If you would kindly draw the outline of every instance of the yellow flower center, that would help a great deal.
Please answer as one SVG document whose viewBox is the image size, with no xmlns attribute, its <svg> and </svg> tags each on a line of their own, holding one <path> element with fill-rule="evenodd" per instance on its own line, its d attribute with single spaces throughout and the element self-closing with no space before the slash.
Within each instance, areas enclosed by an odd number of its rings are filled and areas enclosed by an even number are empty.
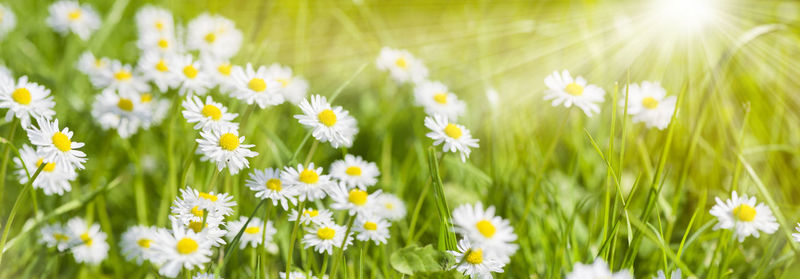
<svg viewBox="0 0 800 279">
<path fill-rule="evenodd" d="M 261 92 L 265 90 L 267 86 L 264 80 L 260 78 L 252 78 L 248 83 L 248 87 L 252 90 L 257 92 Z"/>
<path fill-rule="evenodd" d="M 220 65 L 219 65 L 217 69 L 219 73 L 224 74 L 222 75 L 229 76 L 231 73 L 232 65 L 229 63 L 224 63 Z"/>
<path fill-rule="evenodd" d="M 88 232 L 87 232 L 80 235 L 80 239 L 88 246 L 91 246 L 93 242 L 92 238 L 89 236 Z"/>
<path fill-rule="evenodd" d="M 54 233 L 53 236 L 54 239 L 58 241 L 65 241 L 69 240 L 69 237 L 67 235 L 59 233 Z"/>
<path fill-rule="evenodd" d="M 207 104 L 203 107 L 202 112 L 203 116 L 207 117 L 211 117 L 214 120 L 220 120 L 222 116 L 222 113 L 220 109 L 214 105 L 210 104 Z"/>
<path fill-rule="evenodd" d="M 46 163 L 43 169 L 43 171 L 49 172 L 53 172 L 55 168 L 55 163 Z M 40 167 L 43 162 L 43 158 L 41 158 L 37 161 L 36 166 L 37 168 Z"/>
<path fill-rule="evenodd" d="M 130 72 L 126 70 L 120 70 L 114 74 L 114 78 L 119 81 L 125 81 L 131 79 L 132 75 L 131 72 Z"/>
<path fill-rule="evenodd" d="M 367 222 L 364 223 L 363 227 L 366 231 L 367 230 L 373 231 L 377 229 L 377 225 L 376 223 L 367 221 Z"/>
<path fill-rule="evenodd" d="M 140 101 L 143 103 L 150 103 L 148 102 L 152 101 L 152 94 L 148 93 L 145 93 L 140 96 Z"/>
<path fill-rule="evenodd" d="M 169 68 L 166 63 L 162 58 L 155 66 L 156 70 L 160 71 L 161 72 L 166 72 L 170 69 Z"/>
<path fill-rule="evenodd" d="M 59 150 L 63 152 L 70 151 L 71 149 L 71 140 L 64 134 L 60 132 L 55 132 L 51 139 L 55 147 Z"/>
<path fill-rule="evenodd" d="M 654 109 L 658 107 L 659 103 L 655 98 L 651 97 L 646 97 L 642 99 L 642 104 L 645 108 L 650 109 Z"/>
<path fill-rule="evenodd" d="M 194 240 L 190 238 L 186 237 L 185 237 L 178 241 L 178 242 L 176 246 L 177 250 L 180 254 L 184 254 L 184 255 L 192 253 L 198 249 L 198 243 Z"/>
<path fill-rule="evenodd" d="M 576 96 L 580 96 L 583 94 L 584 88 L 584 87 L 573 82 L 573 83 L 568 84 L 565 89 L 566 92 L 571 95 Z"/>
<path fill-rule="evenodd" d="M 239 145 L 239 140 L 237 136 L 231 133 L 225 133 L 220 137 L 219 142 L 220 147 L 221 147 L 226 150 L 231 151 L 235 150 Z"/>
<path fill-rule="evenodd" d="M 80 18 L 82 14 L 81 10 L 80 9 L 76 9 L 68 13 L 68 18 L 71 20 L 76 20 Z"/>
<path fill-rule="evenodd" d="M 447 104 L 447 93 L 438 93 L 433 96 L 434 101 L 435 101 L 441 104 Z"/>
<path fill-rule="evenodd" d="M 201 218 L 205 215 L 204 214 L 203 210 L 200 210 L 198 206 L 194 206 L 191 210 L 191 213 L 196 216 Z"/>
<path fill-rule="evenodd" d="M 121 109 L 129 112 L 133 110 L 134 106 L 132 100 L 125 98 L 121 98 L 118 100 L 117 107 Z"/>
<path fill-rule="evenodd" d="M 275 178 L 271 178 L 273 179 L 269 179 L 266 183 L 266 187 L 270 190 L 275 191 L 281 191 L 282 189 L 282 184 L 280 180 Z"/>
<path fill-rule="evenodd" d="M 208 33 L 204 38 L 206 42 L 211 43 L 213 43 L 216 39 L 216 35 L 213 33 Z"/>
<path fill-rule="evenodd" d="M 449 123 L 444 129 L 444 133 L 448 136 L 454 139 L 458 139 L 462 136 L 462 132 L 460 128 L 455 125 L 456 124 Z"/>
<path fill-rule="evenodd" d="M 482 253 L 482 249 L 472 249 L 470 250 L 469 250 L 465 259 L 468 263 L 475 265 L 482 263 L 483 259 Z"/>
<path fill-rule="evenodd" d="M 360 168 L 357 166 L 351 166 L 346 169 L 345 173 L 351 176 L 361 176 L 362 172 L 361 168 Z"/>
<path fill-rule="evenodd" d="M 282 87 L 284 87 L 284 88 L 288 86 L 290 82 L 291 79 L 287 79 L 280 78 L 276 79 L 276 80 L 281 83 Z"/>
<path fill-rule="evenodd" d="M 330 127 L 334 125 L 337 121 L 337 117 L 335 113 L 330 109 L 324 109 L 326 110 L 322 110 L 318 115 L 318 118 L 325 126 Z"/>
<path fill-rule="evenodd" d="M 406 59 L 402 57 L 399 57 L 395 62 L 396 66 L 400 67 L 398 68 L 406 69 L 408 67 Z"/>
<path fill-rule="evenodd" d="M 392 209 L 394 208 L 394 204 L 392 203 L 387 203 L 383 206 L 386 206 L 384 207 L 388 209 Z"/>
<path fill-rule="evenodd" d="M 368 193 L 365 191 L 357 189 L 352 189 L 349 193 L 348 201 L 356 205 L 361 206 L 365 205 L 367 201 Z"/>
<path fill-rule="evenodd" d="M 183 72 L 185 76 L 191 79 L 193 79 L 197 76 L 198 72 L 198 70 L 192 65 L 188 65 L 183 68 Z"/>
<path fill-rule="evenodd" d="M 195 233 L 200 233 L 203 229 L 202 222 L 200 221 L 190 221 L 188 228 L 192 229 Z M 206 226 L 208 226 L 207 224 Z"/>
<path fill-rule="evenodd" d="M 303 214 L 313 218 L 314 217 L 318 216 L 319 212 L 319 211 L 314 209 L 312 210 L 305 210 Z"/>
<path fill-rule="evenodd" d="M 31 96 L 30 92 L 27 88 L 21 87 L 22 88 L 18 88 L 12 92 L 12 99 L 16 102 L 23 105 L 28 105 L 31 101 Z"/>
<path fill-rule="evenodd" d="M 165 38 L 164 40 L 163 38 L 159 40 L 158 43 L 157 43 L 160 48 L 165 49 L 169 47 L 169 43 Z"/>
<path fill-rule="evenodd" d="M 256 226 L 250 226 L 252 227 L 247 227 L 245 230 L 246 233 L 251 234 L 256 234 L 260 232 L 260 228 Z"/>
<path fill-rule="evenodd" d="M 478 230 L 484 237 L 489 238 L 491 237 L 495 234 L 496 230 L 495 226 L 490 222 L 487 220 L 482 220 L 476 223 L 476 227 Z"/>
<path fill-rule="evenodd" d="M 164 28 L 164 23 L 161 21 L 159 20 L 155 22 L 155 28 L 160 31 Z"/>
<path fill-rule="evenodd" d="M 138 245 L 143 248 L 149 248 L 152 241 L 152 240 L 144 238 L 140 239 L 137 242 Z"/>
<path fill-rule="evenodd" d="M 751 206 L 746 204 L 742 204 L 737 207 L 733 209 L 733 214 L 738 220 L 748 222 L 753 221 L 756 215 L 756 209 Z"/>
<path fill-rule="evenodd" d="M 313 170 L 309 169 L 304 169 L 299 175 L 299 180 L 304 183 L 307 184 L 312 184 L 316 183 L 319 179 L 319 175 Z"/>
<path fill-rule="evenodd" d="M 200 192 L 199 195 L 199 197 L 214 202 L 218 200 L 218 197 L 215 195 L 210 194 L 205 192 Z"/>
<path fill-rule="evenodd" d="M 317 234 L 320 239 L 327 240 L 333 239 L 335 235 L 335 230 L 328 227 L 324 227 L 319 229 L 318 228 Z"/>
</svg>

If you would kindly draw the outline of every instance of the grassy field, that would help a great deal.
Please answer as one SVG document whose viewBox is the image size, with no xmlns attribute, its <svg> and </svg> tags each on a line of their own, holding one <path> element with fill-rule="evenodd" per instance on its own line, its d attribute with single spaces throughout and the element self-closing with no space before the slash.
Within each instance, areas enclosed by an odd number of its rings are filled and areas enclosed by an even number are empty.
<svg viewBox="0 0 800 279">
<path fill-rule="evenodd" d="M 453 249 L 450 212 L 459 205 L 479 202 L 496 207 L 496 212 L 513 226 L 519 248 L 496 278 L 564 278 L 577 264 L 603 259 L 615 270 L 628 270 L 637 278 L 651 278 L 660 270 L 701 278 L 794 278 L 800 271 L 796 258 L 800 245 L 791 235 L 800 217 L 800 159 L 800 101 L 798 75 L 800 4 L 789 1 L 717 1 L 704 22 L 685 24 L 691 8 L 667 20 L 647 1 L 140 1 L 80 1 L 96 7 L 103 25 L 85 41 L 73 34 L 62 37 L 45 24 L 51 0 L 5 0 L 1 3 L 15 12 L 18 26 L 0 39 L 0 65 L 52 90 L 58 122 L 69 127 L 89 158 L 67 194 L 48 195 L 16 180 L 13 149 L 30 143 L 16 120 L 0 123 L 5 177 L 0 188 L 0 222 L 4 231 L 0 278 L 160 278 L 157 266 L 126 261 L 118 245 L 122 233 L 135 224 L 169 227 L 170 206 L 185 184 L 200 189 L 209 185 L 232 195 L 237 204 L 228 220 L 268 214 L 277 229 L 275 250 L 216 248 L 206 270 L 226 278 L 277 278 L 287 265 L 287 252 L 293 249 L 292 268 L 315 272 L 325 265 L 343 278 L 447 278 L 461 278 L 457 271 L 442 271 L 444 264 L 429 257 L 420 261 L 432 271 L 405 275 L 396 269 L 401 260 L 404 247 L 432 245 L 431 255 L 453 262 L 440 252 Z M 141 54 L 134 14 L 147 3 L 170 10 L 180 25 L 207 11 L 232 19 L 243 34 L 243 46 L 231 60 L 234 65 L 287 65 L 310 82 L 309 95 L 320 94 L 345 109 L 358 121 L 359 131 L 350 149 L 317 142 L 293 116 L 302 110 L 289 103 L 245 113 L 251 107 L 214 89 L 208 94 L 241 116 L 250 114 L 238 131 L 259 155 L 249 159 L 251 167 L 231 176 L 193 153 L 198 134 L 180 113 L 182 97 L 173 89 L 158 95 L 172 102 L 165 121 L 124 140 L 113 130 L 102 130 L 92 116 L 92 102 L 100 91 L 74 66 L 84 50 L 134 65 Z M 258 207 L 260 201 L 244 183 L 253 169 L 282 168 L 310 161 L 323 168 L 351 153 L 376 163 L 381 173 L 375 188 L 401 197 L 408 211 L 405 218 L 392 224 L 387 245 L 355 245 L 340 255 L 324 256 L 291 241 L 294 223 L 280 207 Z M 408 50 L 428 66 L 430 79 L 444 82 L 468 107 L 460 120 L 481 143 L 464 163 L 457 154 L 445 153 L 426 136 L 425 112 L 414 103 L 414 85 L 397 83 L 374 62 L 383 46 Z M 70 220 L 74 216 L 98 223 L 108 236 L 109 255 L 100 265 L 77 264 L 70 254 L 39 243 L 41 225 Z M 753 196 L 773 212 L 780 229 L 738 242 L 732 230 L 714 229 L 719 220 L 709 212 L 717 198 L 729 200 L 732 191 Z M 617 103 L 624 103 L 626 84 L 659 80 L 669 96 L 677 96 L 678 112 L 663 131 L 634 122 Z M 589 117 L 575 107 L 553 106 L 543 99 L 546 75 L 565 69 L 606 90 L 599 114 Z M 333 212 L 339 225 L 349 220 L 345 211 Z M 320 207 L 329 204 L 328 199 L 315 202 Z"/>
</svg>

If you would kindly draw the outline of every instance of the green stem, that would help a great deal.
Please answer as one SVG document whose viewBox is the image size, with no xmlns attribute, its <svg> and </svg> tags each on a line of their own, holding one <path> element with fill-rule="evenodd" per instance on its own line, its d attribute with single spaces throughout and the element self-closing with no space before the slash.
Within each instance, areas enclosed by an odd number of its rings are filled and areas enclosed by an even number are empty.
<svg viewBox="0 0 800 279">
<path fill-rule="evenodd" d="M 219 175 L 220 171 L 219 170 L 216 166 L 214 166 L 214 170 L 212 176 L 208 182 L 208 183 L 205 189 L 203 190 L 206 192 L 208 192 L 214 189 L 213 187 L 215 181 Z"/>
<path fill-rule="evenodd" d="M 327 270 L 327 265 L 329 261 L 329 254 L 325 253 L 323 257 L 323 261 L 322 266 L 318 274 L 318 278 L 322 278 L 324 277 Z"/>
<path fill-rule="evenodd" d="M 331 270 L 330 279 L 334 279 L 338 276 L 336 272 L 339 265 L 340 260 L 344 259 L 344 254 L 345 246 L 347 242 L 349 234 L 351 230 L 355 220 L 355 216 L 350 216 L 345 234 L 342 242 L 338 250 L 338 256 L 333 258 L 333 264 Z"/>
<path fill-rule="evenodd" d="M 5 226 L 3 230 L 2 238 L 0 238 L 0 263 L 2 263 L 2 257 L 5 251 L 5 246 L 9 231 L 12 224 L 17 211 L 25 194 L 31 188 L 33 183 L 38 176 L 46 165 L 47 164 L 41 164 L 37 169 L 29 181 L 23 187 L 18 195 L 7 220 L 5 223 Z"/>
<path fill-rule="evenodd" d="M 9 144 L 8 146 L 4 147 L 3 152 L 3 156 L 2 163 L 0 166 L 0 201 L 4 200 L 3 199 L 3 195 L 5 191 L 5 185 L 6 171 L 10 152 L 10 144 L 13 140 L 16 131 L 20 121 L 16 118 L 14 118 L 9 131 L 8 135 L 6 139 Z"/>
<path fill-rule="evenodd" d="M 293 229 L 291 234 L 290 239 L 287 255 L 286 266 L 286 270 L 285 272 L 287 275 L 290 274 L 292 263 L 292 257 L 294 245 L 297 237 L 297 232 L 299 228 L 300 219 L 303 213 L 303 209 L 306 201 L 305 200 L 297 204 L 297 217 L 293 226 Z"/>
<path fill-rule="evenodd" d="M 363 269 L 364 263 L 364 256 L 368 247 L 370 243 L 371 242 L 367 241 L 362 243 L 360 251 L 359 260 L 358 279 L 362 279 L 363 278 L 363 274 L 364 268 Z"/>
</svg>

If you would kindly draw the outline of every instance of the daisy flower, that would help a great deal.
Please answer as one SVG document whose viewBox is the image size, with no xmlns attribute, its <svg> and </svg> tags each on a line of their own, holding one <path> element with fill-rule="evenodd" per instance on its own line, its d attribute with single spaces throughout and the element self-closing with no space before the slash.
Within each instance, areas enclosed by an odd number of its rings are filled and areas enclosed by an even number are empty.
<svg viewBox="0 0 800 279">
<path fill-rule="evenodd" d="M 158 98 L 154 98 L 152 93 L 144 93 L 139 95 L 140 103 L 140 107 L 142 107 L 142 111 L 148 112 L 145 116 L 146 121 L 143 121 L 143 128 L 147 129 L 151 126 L 160 124 L 166 116 L 170 107 L 171 102 L 169 100 Z"/>
<path fill-rule="evenodd" d="M 332 163 L 331 168 L 331 176 L 350 188 L 356 187 L 362 190 L 366 190 L 370 186 L 377 184 L 377 177 L 380 173 L 375 163 L 369 162 L 364 160 L 359 156 L 355 156 L 347 154 L 343 160 L 338 160 Z"/>
<path fill-rule="evenodd" d="M 60 195 L 71 190 L 70 182 L 77 178 L 77 173 L 68 165 L 60 165 L 56 163 L 45 163 L 44 167 L 33 183 L 33 187 L 37 189 L 42 189 L 46 195 Z M 14 158 L 14 162 L 17 168 L 16 172 L 19 182 L 23 185 L 28 182 L 28 175 L 32 176 L 35 172 L 44 162 L 44 158 L 37 153 L 33 148 L 26 144 L 19 150 L 22 161 L 18 158 Z"/>
<path fill-rule="evenodd" d="M 50 248 L 56 247 L 58 251 L 64 251 L 69 248 L 70 240 L 69 234 L 65 228 L 59 223 L 44 225 L 40 230 L 40 236 L 39 242 L 44 244 Z"/>
<path fill-rule="evenodd" d="M 462 115 L 463 115 L 466 109 L 466 105 L 464 101 L 459 100 L 457 96 L 448 90 L 447 86 L 440 82 L 425 81 L 418 84 L 414 89 L 415 100 L 416 104 L 423 107 L 427 115 L 432 115 L 439 114 L 444 116 L 451 120 L 455 120 Z"/>
<path fill-rule="evenodd" d="M 458 242 L 457 251 L 447 251 L 456 258 L 456 264 L 452 267 L 461 273 L 472 278 L 484 279 L 488 279 L 492 278 L 491 272 L 503 273 L 503 264 L 490 254 L 487 254 L 480 248 L 473 247 L 467 239 L 463 239 Z"/>
<path fill-rule="evenodd" d="M 545 83 L 548 88 L 545 92 L 544 100 L 552 100 L 552 105 L 557 106 L 563 103 L 565 107 L 571 107 L 573 104 L 581 109 L 589 117 L 601 110 L 598 104 L 604 101 L 605 90 L 595 85 L 588 84 L 584 78 L 579 76 L 574 79 L 566 69 L 560 74 L 556 71 L 545 78 Z"/>
<path fill-rule="evenodd" d="M 296 168 L 285 167 L 281 174 L 281 180 L 285 183 L 287 188 L 297 195 L 297 199 L 301 202 L 306 200 L 313 201 L 324 198 L 329 190 L 337 186 L 331 181 L 328 175 L 323 174 L 323 168 L 319 167 L 315 168 L 313 161 L 308 167 L 303 167 L 303 164 L 298 164 Z"/>
<path fill-rule="evenodd" d="M 203 160 L 215 162 L 219 171 L 226 167 L 231 175 L 235 175 L 241 169 L 250 167 L 247 158 L 257 156 L 259 153 L 249 150 L 255 145 L 249 144 L 243 144 L 245 137 L 243 136 L 239 137 L 237 129 L 231 127 L 214 130 L 206 130 L 200 132 L 201 138 L 196 140 L 198 143 L 198 149 L 199 153 L 203 154 Z"/>
<path fill-rule="evenodd" d="M 146 52 L 139 60 L 137 64 L 138 71 L 142 74 L 142 78 L 153 83 L 161 93 L 166 92 L 169 88 L 173 88 L 177 87 L 180 81 L 180 75 L 174 71 L 176 66 L 174 56 L 167 54 L 160 54 L 156 52 Z"/>
<path fill-rule="evenodd" d="M 479 148 L 479 140 L 473 138 L 469 130 L 461 125 L 450 122 L 445 116 L 439 115 L 435 115 L 433 116 L 429 116 L 424 119 L 424 125 L 432 131 L 426 134 L 426 136 L 434 140 L 434 146 L 437 146 L 443 143 L 443 150 L 446 152 L 459 152 L 463 163 L 469 156 L 472 148 Z"/>
<path fill-rule="evenodd" d="M 116 60 L 112 60 L 108 69 L 108 70 L 101 72 L 102 77 L 98 78 L 96 81 L 95 87 L 100 88 L 104 88 L 107 90 L 115 90 L 121 92 L 131 92 L 138 93 L 150 91 L 150 87 L 142 77 L 133 72 L 131 65 L 124 64 Z"/>
<path fill-rule="evenodd" d="M 205 95 L 212 85 L 210 80 L 206 73 L 200 70 L 200 63 L 194 61 L 191 54 L 186 54 L 186 55 L 175 57 L 175 63 L 176 67 L 173 69 L 179 78 L 180 87 L 179 92 L 182 95 L 192 94 Z"/>
<path fill-rule="evenodd" d="M 128 261 L 133 261 L 140 265 L 146 260 L 152 259 L 152 252 L 151 245 L 156 235 L 157 228 L 153 227 L 149 227 L 140 225 L 136 225 L 129 228 L 126 232 L 122 234 L 120 244 L 122 254 L 123 254 Z"/>
<path fill-rule="evenodd" d="M 752 235 L 757 238 L 760 236 L 759 230 L 770 235 L 777 230 L 779 226 L 770 209 L 762 203 L 756 204 L 756 197 L 740 196 L 733 190 L 731 199 L 724 201 L 717 197 L 716 200 L 717 204 L 711 208 L 710 213 L 718 218 L 718 223 L 714 226 L 714 230 L 723 229 L 733 229 L 735 235 L 738 236 L 739 242 L 743 242 L 745 238 Z"/>
<path fill-rule="evenodd" d="M 280 88 L 279 92 L 283 95 L 286 100 L 293 104 L 298 105 L 305 97 L 309 87 L 308 82 L 303 78 L 298 76 L 294 76 L 290 67 L 280 65 L 276 63 L 267 68 L 267 75 L 276 81 L 280 83 Z"/>
<path fill-rule="evenodd" d="M 16 19 L 15 15 L 11 9 L 0 3 L 0 40 L 8 33 L 15 28 L 16 24 Z"/>
<path fill-rule="evenodd" d="M 103 130 L 115 129 L 121 138 L 128 138 L 134 134 L 141 128 L 148 125 L 150 111 L 145 110 L 145 106 L 141 105 L 141 98 L 138 93 L 122 91 L 118 92 L 111 90 L 106 90 L 96 96 L 93 104 L 91 113 L 93 117 L 100 125 Z"/>
<path fill-rule="evenodd" d="M 390 236 L 389 228 L 391 225 L 389 222 L 374 215 L 369 214 L 359 215 L 356 220 L 356 224 L 352 229 L 357 232 L 356 239 L 360 241 L 373 241 L 376 245 L 385 244 Z"/>
<path fill-rule="evenodd" d="M 294 196 L 297 195 L 291 191 L 290 188 L 286 188 L 280 177 L 280 169 L 267 168 L 263 170 L 254 170 L 254 172 L 250 174 L 246 182 L 247 187 L 256 192 L 255 197 L 263 199 L 272 199 L 273 205 L 277 205 L 280 203 L 284 210 L 288 210 L 289 204 L 295 204 Z"/>
<path fill-rule="evenodd" d="M 676 104 L 677 98 L 674 96 L 666 96 L 666 90 L 657 82 L 644 81 L 640 84 L 632 84 L 628 85 L 628 114 L 632 115 L 634 124 L 642 122 L 649 128 L 655 127 L 660 130 L 666 129 L 671 120 Z M 620 101 L 620 106 L 624 107 L 625 101 L 624 99 Z"/>
<path fill-rule="evenodd" d="M 279 105 L 285 101 L 284 96 L 280 93 L 281 83 L 269 76 L 266 66 L 259 66 L 256 70 L 249 62 L 244 68 L 240 66 L 233 66 L 231 74 L 233 90 L 230 94 L 236 98 L 244 101 L 248 104 L 256 104 L 262 109 L 271 106 Z"/>
<path fill-rule="evenodd" d="M 346 231 L 345 227 L 336 224 L 332 222 L 324 222 L 326 223 L 317 224 L 305 228 L 306 234 L 303 236 L 302 243 L 305 249 L 312 247 L 318 254 L 327 253 L 332 256 L 334 247 L 341 247 Z M 347 239 L 343 249 L 345 249 L 352 244 L 352 234 L 347 236 Z"/>
<path fill-rule="evenodd" d="M 305 225 L 317 224 L 321 224 L 333 222 L 333 216 L 332 212 L 328 210 L 323 208 L 318 210 L 311 208 L 305 208 L 303 211 L 302 216 L 300 216 L 300 224 Z M 294 222 L 297 220 L 298 210 L 292 210 L 288 216 L 288 221 Z"/>
<path fill-rule="evenodd" d="M 172 33 L 163 32 L 157 33 L 140 33 L 137 43 L 137 47 L 145 53 L 156 53 L 164 55 L 184 53 L 184 48 L 180 41 L 176 39 L 175 35 Z"/>
<path fill-rule="evenodd" d="M 376 62 L 378 69 L 382 71 L 388 71 L 393 79 L 399 84 L 410 82 L 415 83 L 420 82 L 426 79 L 428 75 L 428 70 L 426 66 L 407 51 L 383 47 L 380 52 Z"/>
<path fill-rule="evenodd" d="M 205 72 L 212 82 L 214 86 L 219 86 L 221 92 L 228 94 L 235 90 L 234 80 L 232 75 L 233 67 L 229 60 L 210 56 L 203 56 L 201 63 L 201 71 Z"/>
<path fill-rule="evenodd" d="M 312 95 L 309 100 L 303 100 L 299 106 L 303 113 L 293 116 L 303 125 L 312 130 L 312 135 L 321 142 L 329 142 L 333 148 L 346 147 L 351 147 L 355 136 L 358 132 L 357 122 L 348 112 L 339 106 L 333 107 L 327 102 L 326 98 L 318 95 Z"/>
<path fill-rule="evenodd" d="M 510 256 L 516 252 L 518 245 L 511 243 L 517 240 L 517 236 L 510 225 L 509 221 L 495 215 L 495 210 L 494 206 L 490 206 L 484 210 L 483 205 L 478 201 L 474 206 L 469 204 L 462 205 L 453 210 L 453 223 L 455 231 L 461 234 L 472 243 L 479 247 L 484 249 L 487 254 L 492 254 L 504 264 L 508 262 Z"/>
<path fill-rule="evenodd" d="M 45 118 L 49 119 L 55 115 L 54 107 L 55 103 L 50 95 L 50 90 L 41 85 L 29 81 L 27 76 L 21 76 L 15 84 L 12 79 L 5 82 L 0 82 L 0 108 L 4 108 L 8 109 L 5 118 L 7 122 L 12 120 L 15 117 L 19 119 L 22 127 L 28 127 L 31 123 L 31 118 Z"/>
<path fill-rule="evenodd" d="M 109 246 L 106 242 L 107 235 L 100 230 L 100 226 L 97 224 L 88 225 L 86 221 L 79 217 L 75 217 L 69 220 L 66 227 L 69 237 L 72 241 L 70 249 L 76 261 L 76 262 L 97 265 L 107 257 Z"/>
<path fill-rule="evenodd" d="M 56 119 L 52 122 L 49 120 L 37 118 L 38 127 L 30 127 L 26 129 L 29 140 L 32 144 L 37 146 L 39 154 L 44 157 L 44 162 L 50 162 L 67 166 L 71 166 L 78 169 L 84 169 L 83 163 L 87 161 L 85 152 L 77 150 L 77 148 L 83 147 L 85 143 L 72 141 L 73 132 L 69 131 L 67 127 L 59 131 L 58 126 L 58 120 Z"/>
<path fill-rule="evenodd" d="M 238 129 L 238 123 L 232 122 L 234 118 L 236 118 L 238 114 L 228 112 L 226 107 L 220 103 L 214 102 L 211 96 L 207 96 L 204 103 L 198 96 L 190 95 L 183 101 L 182 106 L 185 109 L 181 112 L 188 123 L 196 123 L 193 128 L 197 130 L 223 130 Z"/>
<path fill-rule="evenodd" d="M 221 58 L 229 58 L 235 55 L 241 46 L 243 35 L 235 26 L 234 22 L 226 18 L 221 16 L 203 13 L 188 23 L 187 30 L 187 34 L 186 43 L 189 50 L 199 50 L 202 55 L 208 55 Z"/>
<path fill-rule="evenodd" d="M 206 219 L 206 223 L 215 226 L 219 224 L 224 217 L 233 213 L 233 208 L 237 203 L 233 201 L 233 197 L 225 193 L 205 192 L 201 192 L 195 189 L 188 187 L 184 189 L 180 189 L 180 197 L 175 200 L 172 207 L 172 212 L 183 225 L 187 225 L 191 222 L 202 222 L 204 216 L 203 211 L 205 210 L 209 215 Z"/>
<path fill-rule="evenodd" d="M 223 216 L 210 216 L 206 218 L 205 228 L 202 221 L 191 221 L 185 227 L 196 233 L 201 237 L 209 241 L 213 247 L 218 247 L 227 243 L 223 237 L 229 232 L 225 229 L 219 227 L 224 224 Z M 180 222 L 176 216 L 170 216 L 170 221 L 178 223 Z"/>
<path fill-rule="evenodd" d="M 171 231 L 163 230 L 157 231 L 155 238 L 151 243 L 154 261 L 162 263 L 159 270 L 159 275 L 170 277 L 176 277 L 183 267 L 188 270 L 200 267 L 209 262 L 212 254 L 211 248 L 212 242 L 199 234 L 182 226 L 176 222 L 173 222 Z"/>
<path fill-rule="evenodd" d="M 266 242 L 271 242 L 273 237 L 277 231 L 271 221 L 267 222 L 266 227 L 261 218 L 253 217 L 248 224 L 239 240 L 239 244 L 240 249 L 244 249 L 249 245 L 254 248 L 255 248 L 262 243 L 262 233 Z M 229 230 L 227 234 L 227 238 L 232 241 L 243 227 L 248 220 L 248 216 L 242 216 L 237 220 L 229 222 L 228 227 Z"/>
<path fill-rule="evenodd" d="M 678 268 L 673 272 L 669 278 L 672 279 L 682 279 L 682 271 Z M 663 270 L 659 270 L 656 277 L 653 278 L 655 279 L 667 279 L 665 272 Z"/>
<path fill-rule="evenodd" d="M 633 277 L 628 270 L 623 270 L 613 273 L 609 268 L 605 261 L 597 257 L 592 265 L 576 262 L 572 271 L 566 277 L 566 279 L 633 279 Z"/>
<path fill-rule="evenodd" d="M 6 67 L 4 65 L 0 64 L 0 83 L 11 82 L 13 82 L 13 79 L 11 71 Z"/>
<path fill-rule="evenodd" d="M 342 184 L 337 184 L 328 192 L 333 200 L 331 208 L 339 210 L 347 210 L 350 215 L 358 215 L 371 214 L 376 206 L 375 200 L 381 193 L 380 189 L 371 194 L 363 190 L 356 188 L 349 190 Z"/>
<path fill-rule="evenodd" d="M 97 57 L 90 51 L 84 51 L 80 56 L 76 64 L 76 68 L 81 72 L 88 76 L 94 87 L 98 86 L 95 84 L 103 84 L 106 74 L 110 69 L 111 60 L 107 58 L 103 57 Z"/>
<path fill-rule="evenodd" d="M 49 6 L 49 15 L 46 22 L 53 30 L 62 35 L 66 35 L 70 32 L 74 33 L 83 40 L 87 40 L 91 35 L 95 31 L 101 26 L 101 19 L 93 7 L 88 4 L 81 5 L 76 1 L 62 0 L 54 3 Z"/>
<path fill-rule="evenodd" d="M 135 21 L 140 34 L 150 34 L 154 33 L 159 34 L 161 33 L 166 34 L 172 34 L 174 31 L 174 22 L 172 13 L 168 10 L 150 5 L 145 5 L 136 12 Z"/>
<path fill-rule="evenodd" d="M 403 219 L 406 214 L 406 208 L 405 204 L 401 199 L 394 195 L 390 193 L 383 193 L 375 198 L 376 205 L 374 209 L 377 216 L 393 221 L 397 221 Z"/>
</svg>

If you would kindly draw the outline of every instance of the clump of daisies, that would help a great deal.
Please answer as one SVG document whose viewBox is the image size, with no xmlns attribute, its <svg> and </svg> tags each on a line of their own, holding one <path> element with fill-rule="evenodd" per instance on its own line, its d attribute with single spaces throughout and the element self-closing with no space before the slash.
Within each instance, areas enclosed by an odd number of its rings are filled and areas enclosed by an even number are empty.
<svg viewBox="0 0 800 279">
<path fill-rule="evenodd" d="M 45 21 L 53 30 L 62 35 L 73 33 L 83 40 L 87 40 L 91 35 L 95 31 L 101 26 L 101 21 L 99 15 L 91 5 L 87 4 L 81 4 L 76 1 L 62 0 L 54 3 L 49 6 L 49 15 Z"/>
<path fill-rule="evenodd" d="M 557 106 L 562 104 L 566 107 L 570 107 L 574 105 L 579 108 L 589 117 L 600 112 L 599 104 L 604 101 L 605 92 L 602 88 L 592 84 L 588 84 L 587 80 L 580 76 L 574 78 L 566 69 L 559 73 L 557 71 L 546 77 L 544 81 L 548 89 L 545 90 L 544 100 L 552 100 L 552 105 Z"/>
<path fill-rule="evenodd" d="M 416 83 L 424 81 L 428 76 L 428 70 L 421 60 L 416 58 L 406 50 L 393 49 L 384 46 L 381 50 L 376 61 L 377 66 L 379 70 L 388 72 L 394 81 L 400 84 L 411 82 L 412 83 Z"/>
<path fill-rule="evenodd" d="M 459 260 L 454 268 L 468 276 L 483 278 L 491 278 L 491 272 L 502 272 L 503 266 L 510 262 L 510 257 L 518 250 L 518 245 L 513 243 L 518 238 L 508 220 L 495 215 L 495 208 L 490 206 L 484 210 L 483 204 L 479 202 L 473 205 L 465 204 L 460 206 L 453 210 L 453 222 L 455 231 L 463 237 L 458 246 L 459 251 L 451 251 Z"/>
<path fill-rule="evenodd" d="M 722 229 L 731 229 L 741 243 L 749 236 L 759 237 L 761 232 L 772 234 L 780 227 L 768 206 L 761 203 L 757 203 L 755 197 L 750 197 L 747 195 L 739 196 L 737 192 L 733 190 L 731 199 L 722 201 L 718 196 L 716 199 L 717 204 L 711 208 L 710 214 L 718 218 L 718 222 L 714 227 L 715 230 Z"/>
<path fill-rule="evenodd" d="M 673 96 L 666 96 L 666 90 L 657 82 L 644 81 L 639 84 L 629 84 L 627 88 L 628 114 L 632 116 L 634 123 L 645 123 L 646 127 L 662 130 L 666 128 L 669 124 L 676 106 L 677 97 Z M 625 100 L 620 100 L 620 107 L 625 107 Z"/>
</svg>

